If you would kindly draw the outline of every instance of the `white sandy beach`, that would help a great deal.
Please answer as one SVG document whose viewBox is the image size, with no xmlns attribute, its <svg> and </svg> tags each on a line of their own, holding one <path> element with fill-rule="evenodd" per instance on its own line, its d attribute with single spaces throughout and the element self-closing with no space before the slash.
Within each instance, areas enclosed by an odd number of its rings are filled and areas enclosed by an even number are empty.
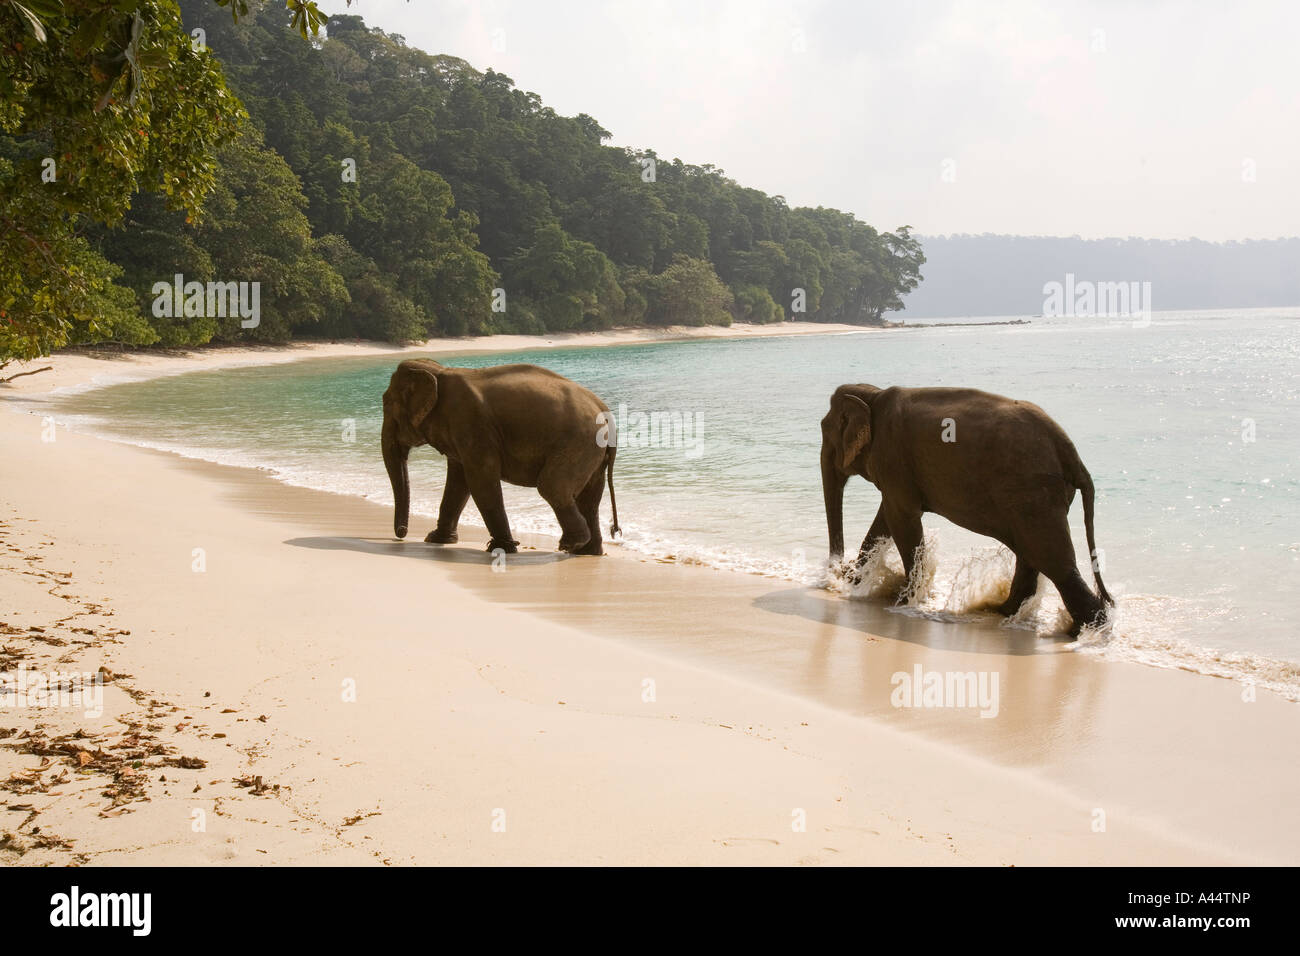
<svg viewBox="0 0 1300 956">
<path fill-rule="evenodd" d="M 697 339 L 730 339 L 836 333 L 870 334 L 877 328 L 809 322 L 786 322 L 777 324 L 716 326 L 615 329 L 596 333 L 549 333 L 545 335 L 501 335 L 436 339 L 409 346 L 364 341 L 298 342 L 276 346 L 259 345 L 149 351 L 73 350 L 6 370 L 5 375 L 45 368 L 51 370 L 21 377 L 7 386 L 0 384 L 0 395 L 37 394 L 63 388 L 142 379 L 206 369 L 275 364 L 320 358 L 392 355 L 395 363 L 408 354 L 476 354 L 559 348 L 596 347 Z"/>
<path fill-rule="evenodd" d="M 109 673 L 101 718 L 68 708 L 0 709 L 0 860 L 7 864 L 1074 864 L 1300 863 L 1300 836 L 1290 822 L 1300 791 L 1295 749 L 1300 709 L 1263 691 L 1251 700 L 1231 681 L 1059 653 L 1026 653 L 995 632 L 977 646 L 945 646 L 942 625 L 925 621 L 871 634 L 851 601 L 758 577 L 648 562 L 617 552 L 604 560 L 556 555 L 538 538 L 499 574 L 469 534 L 454 548 L 391 539 L 391 513 L 367 501 L 286 486 L 256 472 L 201 463 L 57 429 L 52 443 L 40 415 L 0 413 L 0 668 Z M 403 351 L 368 344 L 205 350 L 195 355 L 67 354 L 33 364 L 55 369 L 0 388 L 0 400 L 79 385 L 234 364 Z M 997 671 L 1003 693 L 995 720 L 966 711 L 891 708 L 889 674 L 924 670 Z M 432 343 L 412 351 L 487 351 L 651 341 L 663 333 L 636 331 L 587 336 L 511 337 Z M 710 335 L 825 333 L 836 327 L 791 325 L 690 331 Z"/>
</svg>

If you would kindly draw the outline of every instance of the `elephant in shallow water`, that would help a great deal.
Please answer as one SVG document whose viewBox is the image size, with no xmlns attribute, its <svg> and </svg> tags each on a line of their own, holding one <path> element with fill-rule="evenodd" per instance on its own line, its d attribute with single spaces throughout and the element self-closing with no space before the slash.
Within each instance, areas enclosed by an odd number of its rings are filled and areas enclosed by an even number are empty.
<svg viewBox="0 0 1300 956">
<path fill-rule="evenodd" d="M 426 443 L 447 457 L 447 476 L 436 528 L 424 540 L 434 543 L 455 543 L 460 515 L 471 495 L 492 536 L 487 549 L 516 553 L 518 543 L 512 536 L 502 499 L 501 482 L 535 488 L 552 507 L 563 530 L 559 549 L 577 554 L 602 555 L 599 507 L 608 476 L 613 514 L 612 535 L 619 532 L 613 485 L 614 446 L 604 447 L 598 440 L 601 422 L 610 414 L 607 406 L 587 388 L 539 366 L 520 364 L 475 369 L 446 367 L 432 360 L 416 359 L 400 362 L 383 397 L 382 453 L 395 498 L 394 532 L 398 538 L 406 537 L 409 513 L 408 451 Z"/>
<path fill-rule="evenodd" d="M 858 554 L 859 566 L 876 542 L 892 536 L 909 577 L 923 539 L 921 516 L 930 511 L 972 531 L 995 538 L 1016 554 L 1016 564 L 1009 596 L 997 610 L 1013 615 L 1035 591 L 1040 572 L 1054 582 L 1074 622 L 1072 631 L 1105 621 L 1105 607 L 1114 603 L 1099 574 L 1094 534 L 1094 485 L 1066 432 L 1037 405 L 967 388 L 881 388 L 862 384 L 840 386 L 831 397 L 830 410 L 822 420 L 821 471 L 832 560 L 843 556 L 842 501 L 847 477 L 859 474 L 880 489 L 882 502 Z M 1068 512 L 1077 488 L 1082 494 L 1086 536 L 1099 598 L 1080 577 L 1068 525 Z"/>
</svg>

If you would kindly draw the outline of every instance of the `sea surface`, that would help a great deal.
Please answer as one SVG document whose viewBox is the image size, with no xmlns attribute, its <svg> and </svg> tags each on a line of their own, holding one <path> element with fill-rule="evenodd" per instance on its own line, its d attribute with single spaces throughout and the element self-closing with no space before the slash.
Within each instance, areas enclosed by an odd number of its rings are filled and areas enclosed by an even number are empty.
<svg viewBox="0 0 1300 956">
<path fill-rule="evenodd" d="M 1034 319 L 1028 324 L 974 324 L 733 340 L 701 340 L 599 348 L 546 348 L 510 354 L 429 356 L 466 368 L 523 361 L 540 364 L 589 386 L 614 410 L 622 426 L 615 476 L 624 549 L 835 589 L 847 600 L 888 600 L 900 584 L 895 553 L 863 583 L 851 586 L 827 564 L 826 528 L 818 474 L 819 423 L 838 384 L 973 386 L 1038 403 L 1069 432 L 1097 486 L 1096 530 L 1107 586 L 1119 601 L 1111 625 L 1069 646 L 1075 652 L 1197 671 L 1258 684 L 1300 700 L 1300 339 L 1300 309 L 1155 313 L 1148 324 L 1101 318 Z M 380 455 L 381 397 L 397 358 L 366 357 L 223 369 L 66 390 L 51 397 L 55 417 L 78 430 L 210 461 L 265 470 L 285 482 L 392 503 Z M 926 578 L 893 612 L 961 622 L 994 620 L 981 608 L 1005 595 L 1013 560 L 1001 546 L 928 515 Z M 412 540 L 433 527 L 446 467 L 435 451 L 412 451 Z M 506 486 L 506 503 L 515 531 L 560 532 L 553 515 L 533 490 Z M 846 491 L 845 538 L 850 550 L 861 540 L 880 500 L 874 486 L 854 478 Z M 1054 587 L 1043 579 L 1036 601 L 1006 626 L 1059 631 L 1063 614 Z M 1078 497 L 1070 517 L 1082 569 L 1088 566 Z M 656 430 L 639 426 L 636 416 L 658 414 Z M 463 521 L 482 524 L 471 502 Z"/>
</svg>

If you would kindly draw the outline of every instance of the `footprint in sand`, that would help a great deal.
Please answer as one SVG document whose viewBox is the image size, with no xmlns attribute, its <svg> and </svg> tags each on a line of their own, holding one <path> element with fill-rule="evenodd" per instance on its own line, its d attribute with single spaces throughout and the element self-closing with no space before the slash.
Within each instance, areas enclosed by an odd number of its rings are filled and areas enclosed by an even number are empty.
<svg viewBox="0 0 1300 956">
<path fill-rule="evenodd" d="M 828 826 L 824 828 L 829 832 L 842 831 L 852 831 L 865 833 L 877 836 L 881 835 L 878 830 L 867 827 L 847 825 L 838 825 L 834 826 Z"/>
<path fill-rule="evenodd" d="M 714 842 L 718 842 L 725 846 L 750 846 L 763 844 L 774 845 L 780 845 L 778 841 L 774 839 L 760 838 L 727 838 Z"/>
</svg>

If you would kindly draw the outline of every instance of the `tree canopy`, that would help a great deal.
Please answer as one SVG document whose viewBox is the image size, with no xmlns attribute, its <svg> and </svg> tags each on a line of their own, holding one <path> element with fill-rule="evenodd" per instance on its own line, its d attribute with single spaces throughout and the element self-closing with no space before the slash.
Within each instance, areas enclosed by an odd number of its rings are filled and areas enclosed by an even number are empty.
<svg viewBox="0 0 1300 956">
<path fill-rule="evenodd" d="M 783 198 L 741 186 L 717 169 L 608 145 L 609 133 L 591 116 L 562 117 L 503 74 L 421 51 L 349 14 L 325 19 L 312 3 L 246 4 L 236 0 L 34 0 L 26 5 L 0 0 L 0 357 L 30 358 L 72 341 L 183 345 L 250 337 L 277 342 L 295 336 L 359 336 L 402 341 L 447 335 L 793 319 L 877 324 L 917 284 L 924 257 L 907 227 L 882 233 L 848 213 L 824 208 L 788 208 Z M 257 281 L 262 287 L 263 320 L 251 330 L 226 317 L 159 317 L 151 309 L 154 285 L 177 274 L 201 282 Z"/>
</svg>

